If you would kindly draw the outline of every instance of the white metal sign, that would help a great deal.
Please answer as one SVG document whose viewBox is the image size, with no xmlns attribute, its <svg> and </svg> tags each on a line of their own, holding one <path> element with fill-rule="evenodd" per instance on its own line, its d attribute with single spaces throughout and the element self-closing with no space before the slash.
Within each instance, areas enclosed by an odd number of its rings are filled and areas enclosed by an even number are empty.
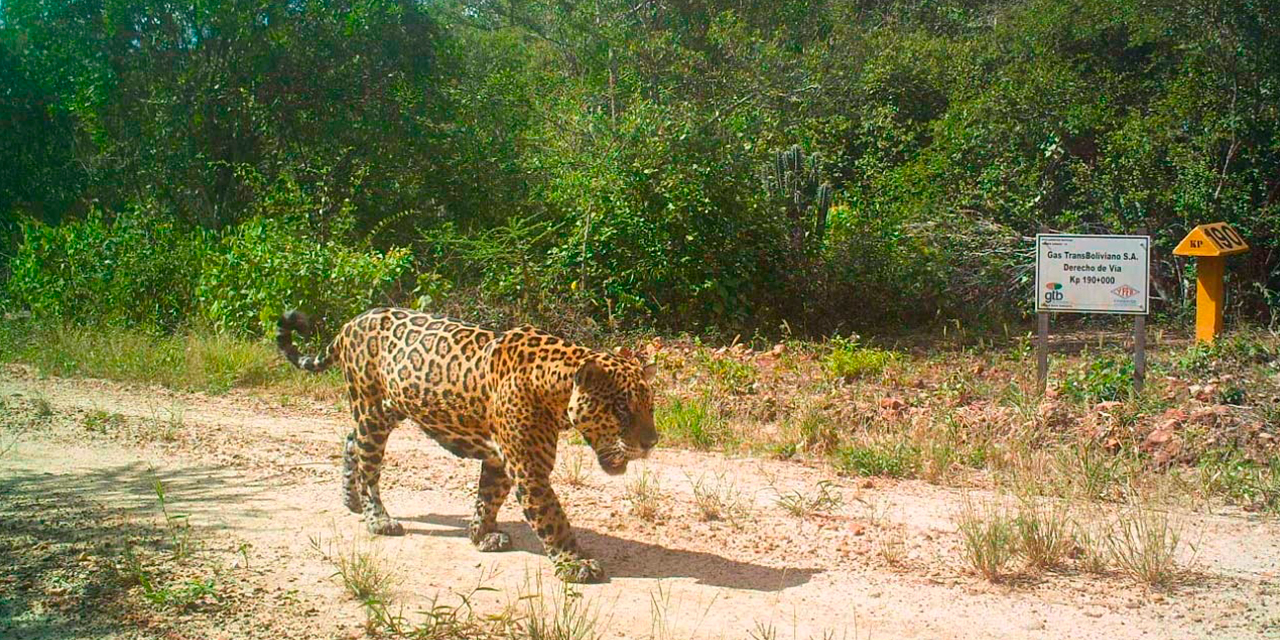
<svg viewBox="0 0 1280 640">
<path fill-rule="evenodd" d="M 1035 307 L 1037 312 L 1058 312 L 1148 314 L 1150 236 L 1039 234 L 1036 238 L 1036 264 Z"/>
</svg>

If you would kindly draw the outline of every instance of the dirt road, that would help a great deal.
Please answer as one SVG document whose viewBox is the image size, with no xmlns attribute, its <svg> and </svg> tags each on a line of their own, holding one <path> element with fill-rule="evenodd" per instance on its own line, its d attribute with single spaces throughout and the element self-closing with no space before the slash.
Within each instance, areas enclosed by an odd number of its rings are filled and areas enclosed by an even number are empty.
<svg viewBox="0 0 1280 640">
<path fill-rule="evenodd" d="M 579 588 L 607 637 L 718 638 L 763 637 L 936 638 L 1280 638 L 1280 524 L 1244 513 L 1179 515 L 1196 547 L 1193 577 L 1171 592 L 1153 593 L 1118 576 L 1050 573 L 993 586 L 967 570 L 953 520 L 967 492 L 912 482 L 834 477 L 828 470 L 789 462 L 736 459 L 684 451 L 661 451 L 620 478 L 605 477 L 577 445 L 564 445 L 557 488 L 584 547 L 600 559 L 611 579 Z M 559 589 L 539 545 L 514 508 L 506 505 L 500 518 L 516 549 L 502 554 L 478 554 L 464 536 L 477 468 L 448 454 L 407 424 L 392 436 L 382 491 L 389 510 L 407 525 L 404 537 L 371 539 L 339 500 L 339 443 L 349 424 L 338 408 L 309 401 L 280 402 L 240 394 L 212 397 L 89 381 L 39 380 L 17 367 L 0 372 L 0 395 L 9 413 L 0 436 L 0 488 L 10 527 L 39 518 L 21 509 L 83 501 L 107 513 L 155 519 L 154 478 L 164 484 L 168 509 L 184 514 L 210 553 L 221 553 L 228 567 L 220 578 L 234 583 L 250 604 L 205 620 L 198 611 L 183 614 L 181 637 L 356 637 L 362 634 L 363 610 L 332 577 L 333 569 L 314 548 L 373 547 L 398 575 L 394 596 L 409 619 L 434 600 L 451 603 L 478 583 L 496 590 L 476 593 L 476 608 L 494 611 L 540 584 L 544 594 Z M 743 504 L 734 522 L 699 520 L 692 487 L 696 479 Z M 641 520 L 626 499 L 628 482 L 649 473 L 660 488 L 655 521 Z M 825 481 L 832 498 L 822 511 L 797 517 L 778 507 L 778 495 L 816 496 Z M 29 636 L 45 635 L 35 608 L 48 580 L 39 576 L 37 593 L 9 626 Z M 62 525 L 51 522 L 24 529 L 37 548 Z M 0 590 L 26 579 L 9 575 Z M 115 636 L 130 636 L 127 625 L 113 628 Z M 575 457 L 585 470 L 574 474 Z"/>
</svg>

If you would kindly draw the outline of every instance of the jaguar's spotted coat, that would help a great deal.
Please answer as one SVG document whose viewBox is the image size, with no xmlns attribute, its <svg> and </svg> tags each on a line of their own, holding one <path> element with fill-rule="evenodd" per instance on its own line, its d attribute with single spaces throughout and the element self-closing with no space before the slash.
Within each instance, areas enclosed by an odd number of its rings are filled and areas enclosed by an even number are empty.
<svg viewBox="0 0 1280 640">
<path fill-rule="evenodd" d="M 478 496 L 468 534 L 481 552 L 509 549 L 511 537 L 496 529 L 496 515 L 514 483 L 526 519 L 541 540 L 559 575 L 568 581 L 591 581 L 603 576 L 597 562 L 580 551 L 549 478 L 554 465 L 559 431 L 575 427 L 595 452 L 602 468 L 609 474 L 623 474 L 629 460 L 645 456 L 658 440 L 652 413 L 652 380 L 657 368 L 636 358 L 583 348 L 527 325 L 501 333 L 444 317 L 395 308 L 370 310 L 346 323 L 321 356 L 303 356 L 292 343 L 291 333 L 310 331 L 305 316 L 292 310 L 280 318 L 276 344 L 293 365 L 314 372 L 338 365 L 345 376 L 356 428 L 345 440 L 343 498 L 350 511 L 362 513 L 371 532 L 386 535 L 402 535 L 403 526 L 387 514 L 379 495 L 378 485 L 387 438 L 397 424 L 408 417 L 454 455 L 481 460 Z"/>
</svg>

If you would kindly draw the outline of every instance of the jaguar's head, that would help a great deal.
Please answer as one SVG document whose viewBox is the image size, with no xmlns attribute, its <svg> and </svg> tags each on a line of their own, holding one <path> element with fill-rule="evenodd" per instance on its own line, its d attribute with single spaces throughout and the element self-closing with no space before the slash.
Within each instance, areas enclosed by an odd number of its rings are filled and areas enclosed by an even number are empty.
<svg viewBox="0 0 1280 640">
<path fill-rule="evenodd" d="M 656 364 L 627 354 L 593 353 L 579 367 L 575 374 L 568 409 L 569 420 L 596 453 L 601 468 L 611 476 L 625 472 L 629 461 L 647 456 L 658 440 L 653 414 L 653 393 L 651 384 L 657 372 Z"/>
</svg>

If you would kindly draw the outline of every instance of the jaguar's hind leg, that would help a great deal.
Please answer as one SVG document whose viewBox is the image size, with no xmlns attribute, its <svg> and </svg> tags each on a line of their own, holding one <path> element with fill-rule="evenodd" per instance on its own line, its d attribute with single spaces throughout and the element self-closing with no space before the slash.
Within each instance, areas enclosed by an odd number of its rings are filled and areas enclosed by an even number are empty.
<svg viewBox="0 0 1280 640">
<path fill-rule="evenodd" d="M 357 423 L 354 452 L 358 474 L 364 519 L 370 532 L 379 535 L 403 535 L 404 526 L 389 515 L 383 505 L 379 490 L 379 483 L 386 443 L 391 432 L 402 417 L 390 413 L 383 407 L 380 399 L 361 398 L 359 402 L 353 402 L 353 410 Z"/>
<path fill-rule="evenodd" d="M 512 481 L 507 474 L 501 459 L 485 459 L 482 463 L 474 515 L 469 527 L 469 536 L 474 545 L 482 552 L 509 550 L 511 546 L 511 539 L 508 533 L 497 530 L 496 523 L 497 513 L 508 495 L 512 486 Z"/>
<path fill-rule="evenodd" d="M 358 472 L 357 447 L 357 433 L 354 429 L 346 438 L 343 451 L 343 460 L 342 475 L 343 479 L 342 496 L 343 504 L 353 513 L 363 513 L 362 489 Z"/>
</svg>

